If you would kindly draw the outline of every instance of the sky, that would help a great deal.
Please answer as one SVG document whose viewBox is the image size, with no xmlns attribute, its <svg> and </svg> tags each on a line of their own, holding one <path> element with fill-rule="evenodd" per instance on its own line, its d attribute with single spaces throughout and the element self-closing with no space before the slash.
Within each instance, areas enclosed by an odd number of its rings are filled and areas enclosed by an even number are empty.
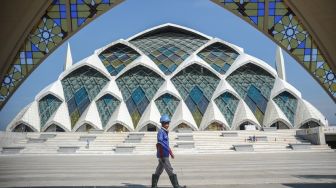
<svg viewBox="0 0 336 188">
<path fill-rule="evenodd" d="M 275 56 L 276 44 L 267 37 L 244 21 L 218 5 L 208 0 L 128 0 L 113 8 L 89 24 L 74 35 L 51 54 L 24 82 L 17 90 L 0 112 L 0 130 L 4 130 L 10 122 L 17 114 L 20 110 L 33 101 L 38 92 L 56 80 L 63 70 L 66 57 L 67 42 L 71 46 L 73 61 L 76 62 L 91 55 L 95 50 L 121 38 L 125 39 L 142 31 L 149 28 L 166 23 L 173 23 L 194 29 L 212 37 L 216 37 L 244 48 L 245 52 L 262 60 L 275 67 Z M 314 79 L 291 56 L 284 52 L 287 81 L 301 92 L 303 98 L 312 104 L 326 116 L 330 124 L 336 124 L 336 105 L 328 95 Z"/>
</svg>

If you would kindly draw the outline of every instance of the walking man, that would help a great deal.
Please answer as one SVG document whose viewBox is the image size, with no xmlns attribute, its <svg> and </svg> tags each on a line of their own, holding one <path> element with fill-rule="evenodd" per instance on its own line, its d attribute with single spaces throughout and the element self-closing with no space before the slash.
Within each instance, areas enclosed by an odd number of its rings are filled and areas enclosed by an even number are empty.
<svg viewBox="0 0 336 188">
<path fill-rule="evenodd" d="M 170 119 L 168 115 L 162 115 L 160 119 L 161 127 L 157 134 L 157 142 L 156 146 L 157 150 L 158 165 L 154 174 L 152 174 L 152 188 L 157 188 L 157 184 L 160 176 L 163 171 L 163 169 L 165 169 L 174 188 L 186 188 L 186 186 L 181 187 L 178 182 L 176 174 L 174 174 L 173 169 L 169 161 L 169 154 L 174 160 L 174 155 L 172 151 L 169 146 L 168 128 L 169 128 Z"/>
</svg>

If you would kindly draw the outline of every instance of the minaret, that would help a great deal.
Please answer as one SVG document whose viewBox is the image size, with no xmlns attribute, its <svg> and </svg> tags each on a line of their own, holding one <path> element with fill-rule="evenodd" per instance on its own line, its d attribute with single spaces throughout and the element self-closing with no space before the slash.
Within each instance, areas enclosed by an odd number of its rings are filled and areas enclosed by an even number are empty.
<svg viewBox="0 0 336 188">
<path fill-rule="evenodd" d="M 73 62 L 71 52 L 70 45 L 68 42 L 67 52 L 66 57 L 66 61 L 64 66 L 64 70 L 65 70 L 72 66 Z"/>
<path fill-rule="evenodd" d="M 276 52 L 276 68 L 278 75 L 282 80 L 286 81 L 286 75 L 285 71 L 284 58 L 282 53 L 282 49 L 278 46 L 277 45 Z"/>
</svg>

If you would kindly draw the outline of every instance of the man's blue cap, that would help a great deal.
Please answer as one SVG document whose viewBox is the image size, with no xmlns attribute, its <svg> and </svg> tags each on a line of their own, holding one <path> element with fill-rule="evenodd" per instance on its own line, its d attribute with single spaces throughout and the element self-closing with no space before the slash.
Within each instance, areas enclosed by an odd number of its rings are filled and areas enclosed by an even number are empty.
<svg viewBox="0 0 336 188">
<path fill-rule="evenodd" d="M 165 115 L 162 115 L 160 119 L 160 123 L 169 123 L 171 121 L 168 115 L 164 114 Z"/>
</svg>

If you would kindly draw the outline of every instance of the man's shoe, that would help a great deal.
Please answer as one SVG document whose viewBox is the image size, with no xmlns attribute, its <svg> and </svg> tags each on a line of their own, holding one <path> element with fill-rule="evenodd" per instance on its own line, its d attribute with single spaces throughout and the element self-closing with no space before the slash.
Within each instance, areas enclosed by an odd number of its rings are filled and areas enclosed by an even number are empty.
<svg viewBox="0 0 336 188">
<path fill-rule="evenodd" d="M 155 174 L 152 174 L 152 183 L 151 188 L 157 188 L 157 184 L 159 179 L 159 176 Z"/>
<path fill-rule="evenodd" d="M 180 186 L 178 182 L 176 174 L 172 174 L 174 175 L 169 176 L 171 182 L 174 188 L 186 188 L 186 186 Z"/>
</svg>

